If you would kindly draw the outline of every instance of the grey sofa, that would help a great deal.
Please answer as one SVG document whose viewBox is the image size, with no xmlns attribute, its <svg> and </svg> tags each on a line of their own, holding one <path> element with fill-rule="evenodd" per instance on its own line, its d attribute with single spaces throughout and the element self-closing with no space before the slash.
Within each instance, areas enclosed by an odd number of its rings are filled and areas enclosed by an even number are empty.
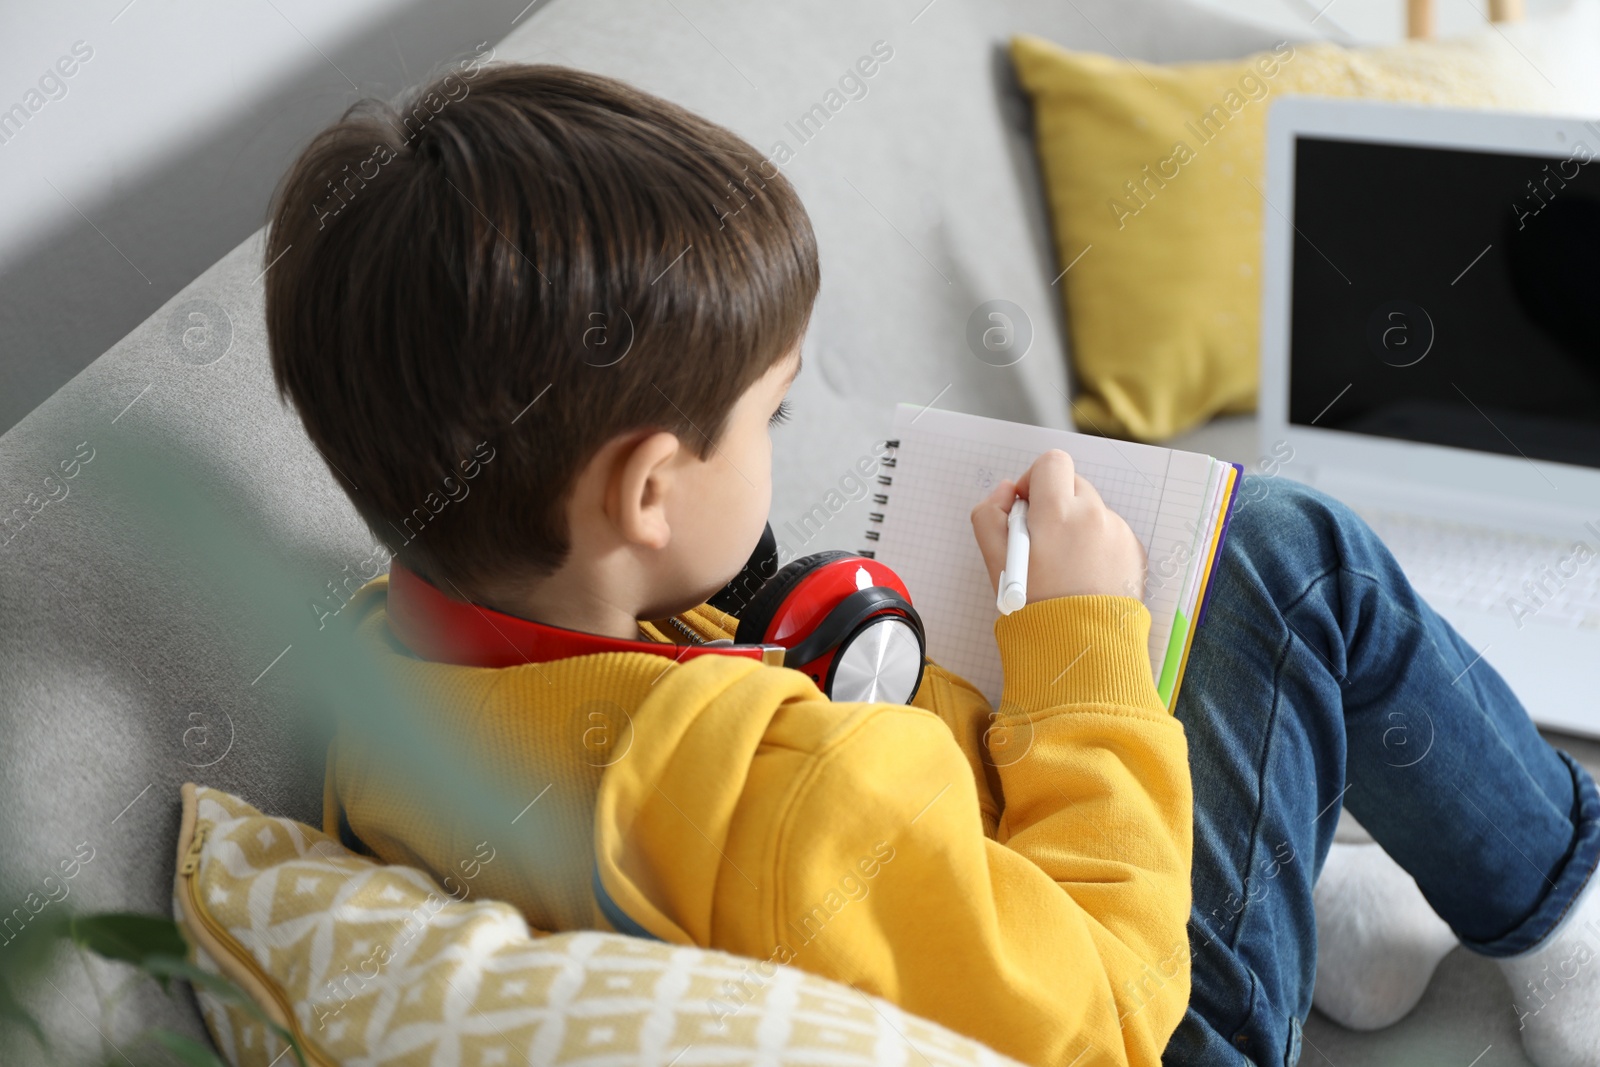
<svg viewBox="0 0 1600 1067">
<path fill-rule="evenodd" d="M 237 540 L 211 546 L 224 558 L 273 559 L 308 605 L 372 552 L 373 542 L 271 384 L 263 330 L 260 233 L 231 252 L 0 439 L 0 542 L 0 812 L 0 912 L 20 902 L 82 842 L 94 852 L 56 907 L 165 913 L 169 908 L 180 782 L 191 779 L 238 793 L 265 811 L 320 822 L 321 753 L 299 739 L 287 693 L 314 615 L 288 630 L 206 577 L 182 531 L 163 526 L 162 509 L 121 473 L 120 458 L 156 446 L 190 458 L 199 495 L 214 502 Z M 1073 47 L 1160 61 L 1234 56 L 1270 45 L 1280 34 L 1224 20 L 1171 0 L 906 0 L 893 3 L 556 0 L 509 29 L 494 58 L 564 63 L 620 76 L 726 123 L 766 151 L 782 140 L 794 154 L 785 168 L 809 207 L 821 244 L 824 281 L 793 398 L 798 419 L 779 435 L 773 524 L 806 513 L 890 425 L 893 404 L 904 399 L 1049 425 L 1069 426 L 1062 320 L 1054 260 L 1029 137 L 1029 116 L 1001 50 L 1010 32 L 1031 31 Z M 1494 971 L 1456 952 L 1417 1015 L 1384 1034 L 1363 1038 L 1316 1019 L 1306 1028 L 1306 1056 L 1342 1064 L 1403 1061 L 1465 1064 L 1492 1042 L 1495 1064 L 1522 1063 Z M 111 1062 L 147 1024 L 203 1033 L 188 995 L 169 998 L 118 968 L 65 953 L 26 1001 L 56 1040 L 60 1062 Z M 1021 306 L 1033 324 L 1032 350 L 1017 365 L 994 368 L 967 350 L 966 322 L 979 304 L 999 298 Z M 819 102 L 856 60 L 881 41 L 893 50 L 861 95 L 797 139 L 789 124 Z M 852 504 L 802 548 L 859 547 L 865 508 Z M 1254 452 L 1248 419 L 1207 431 L 1205 447 L 1243 461 Z"/>
</svg>

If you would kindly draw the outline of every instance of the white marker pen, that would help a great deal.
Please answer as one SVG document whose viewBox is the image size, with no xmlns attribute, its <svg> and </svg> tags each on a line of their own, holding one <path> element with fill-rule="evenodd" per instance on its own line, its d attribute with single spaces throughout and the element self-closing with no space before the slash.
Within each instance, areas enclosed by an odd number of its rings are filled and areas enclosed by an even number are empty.
<svg viewBox="0 0 1600 1067">
<path fill-rule="evenodd" d="M 1026 523 L 1028 503 L 1025 499 L 1016 499 L 1010 511 L 1007 519 L 1008 533 L 1006 560 L 998 582 L 997 607 L 1002 614 L 1009 614 L 1027 604 L 1027 582 L 1030 539 Z"/>
</svg>

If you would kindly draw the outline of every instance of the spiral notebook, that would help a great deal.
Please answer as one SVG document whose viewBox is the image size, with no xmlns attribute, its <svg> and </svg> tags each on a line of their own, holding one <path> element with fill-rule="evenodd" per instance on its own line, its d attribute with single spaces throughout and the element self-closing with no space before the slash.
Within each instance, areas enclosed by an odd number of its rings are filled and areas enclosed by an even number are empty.
<svg viewBox="0 0 1600 1067">
<path fill-rule="evenodd" d="M 1143 598 L 1152 618 L 1149 647 L 1152 676 L 1169 709 L 1175 702 L 1193 635 L 1203 617 L 1213 569 L 1223 542 L 1243 468 L 1205 455 L 901 403 L 870 520 L 867 553 L 891 566 L 905 582 L 926 628 L 929 657 L 973 683 L 995 705 L 1001 696 L 1001 665 L 993 631 L 997 612 L 995 593 L 970 528 L 969 510 L 1001 480 L 1019 477 L 1043 451 L 1059 447 L 1073 456 L 1077 470 L 1095 486 L 1109 506 L 1126 520 L 1147 551 L 1149 567 Z"/>
</svg>

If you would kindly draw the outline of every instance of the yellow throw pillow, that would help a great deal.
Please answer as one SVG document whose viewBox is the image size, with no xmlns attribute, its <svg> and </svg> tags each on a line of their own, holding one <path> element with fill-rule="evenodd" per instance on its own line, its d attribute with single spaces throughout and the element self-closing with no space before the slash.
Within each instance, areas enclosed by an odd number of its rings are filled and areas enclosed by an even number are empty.
<svg viewBox="0 0 1600 1067">
<path fill-rule="evenodd" d="M 1299 94 L 1552 111 L 1564 103 L 1558 41 L 1541 52 L 1538 39 L 1578 34 L 1592 54 L 1599 19 L 1591 2 L 1539 25 L 1487 29 L 1468 38 L 1354 50 L 1331 44 L 1288 45 L 1235 61 L 1156 65 L 1072 52 L 1036 37 L 1016 37 L 1010 46 L 1018 77 L 1034 101 L 1037 148 L 1047 189 L 1063 289 L 1075 377 L 1074 420 L 1081 431 L 1158 441 L 1215 416 L 1254 411 L 1258 379 L 1260 273 L 1263 215 L 1265 114 L 1274 95 Z"/>
<path fill-rule="evenodd" d="M 533 936 L 520 913 L 504 902 L 474 902 L 474 881 L 498 859 L 492 843 L 484 842 L 440 885 L 417 869 L 379 864 L 345 850 L 334 839 L 294 820 L 268 817 L 231 794 L 185 783 L 173 909 L 200 967 L 237 983 L 268 1016 L 296 1036 L 313 1067 L 350 1062 L 389 1065 L 631 1064 L 682 1067 L 760 1062 L 875 1067 L 1020 1067 L 985 1046 L 848 987 L 779 964 L 599 931 Z M 284 1067 L 295 1062 L 276 1035 L 249 1013 L 200 989 L 201 1011 L 218 1050 L 233 1067 Z"/>
</svg>

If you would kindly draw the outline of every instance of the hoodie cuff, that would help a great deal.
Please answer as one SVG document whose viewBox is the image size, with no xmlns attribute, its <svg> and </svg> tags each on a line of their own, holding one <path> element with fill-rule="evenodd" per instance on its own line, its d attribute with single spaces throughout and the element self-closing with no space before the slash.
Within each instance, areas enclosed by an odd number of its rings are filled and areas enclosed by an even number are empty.
<svg viewBox="0 0 1600 1067">
<path fill-rule="evenodd" d="M 1118 705 L 1167 712 L 1152 678 L 1148 647 L 1151 616 L 1139 599 L 1124 596 L 1084 595 L 1052 598 L 1035 602 L 996 620 L 994 629 L 1003 667 L 1003 688 L 1000 715 L 1031 714 L 1083 704 Z"/>
</svg>

